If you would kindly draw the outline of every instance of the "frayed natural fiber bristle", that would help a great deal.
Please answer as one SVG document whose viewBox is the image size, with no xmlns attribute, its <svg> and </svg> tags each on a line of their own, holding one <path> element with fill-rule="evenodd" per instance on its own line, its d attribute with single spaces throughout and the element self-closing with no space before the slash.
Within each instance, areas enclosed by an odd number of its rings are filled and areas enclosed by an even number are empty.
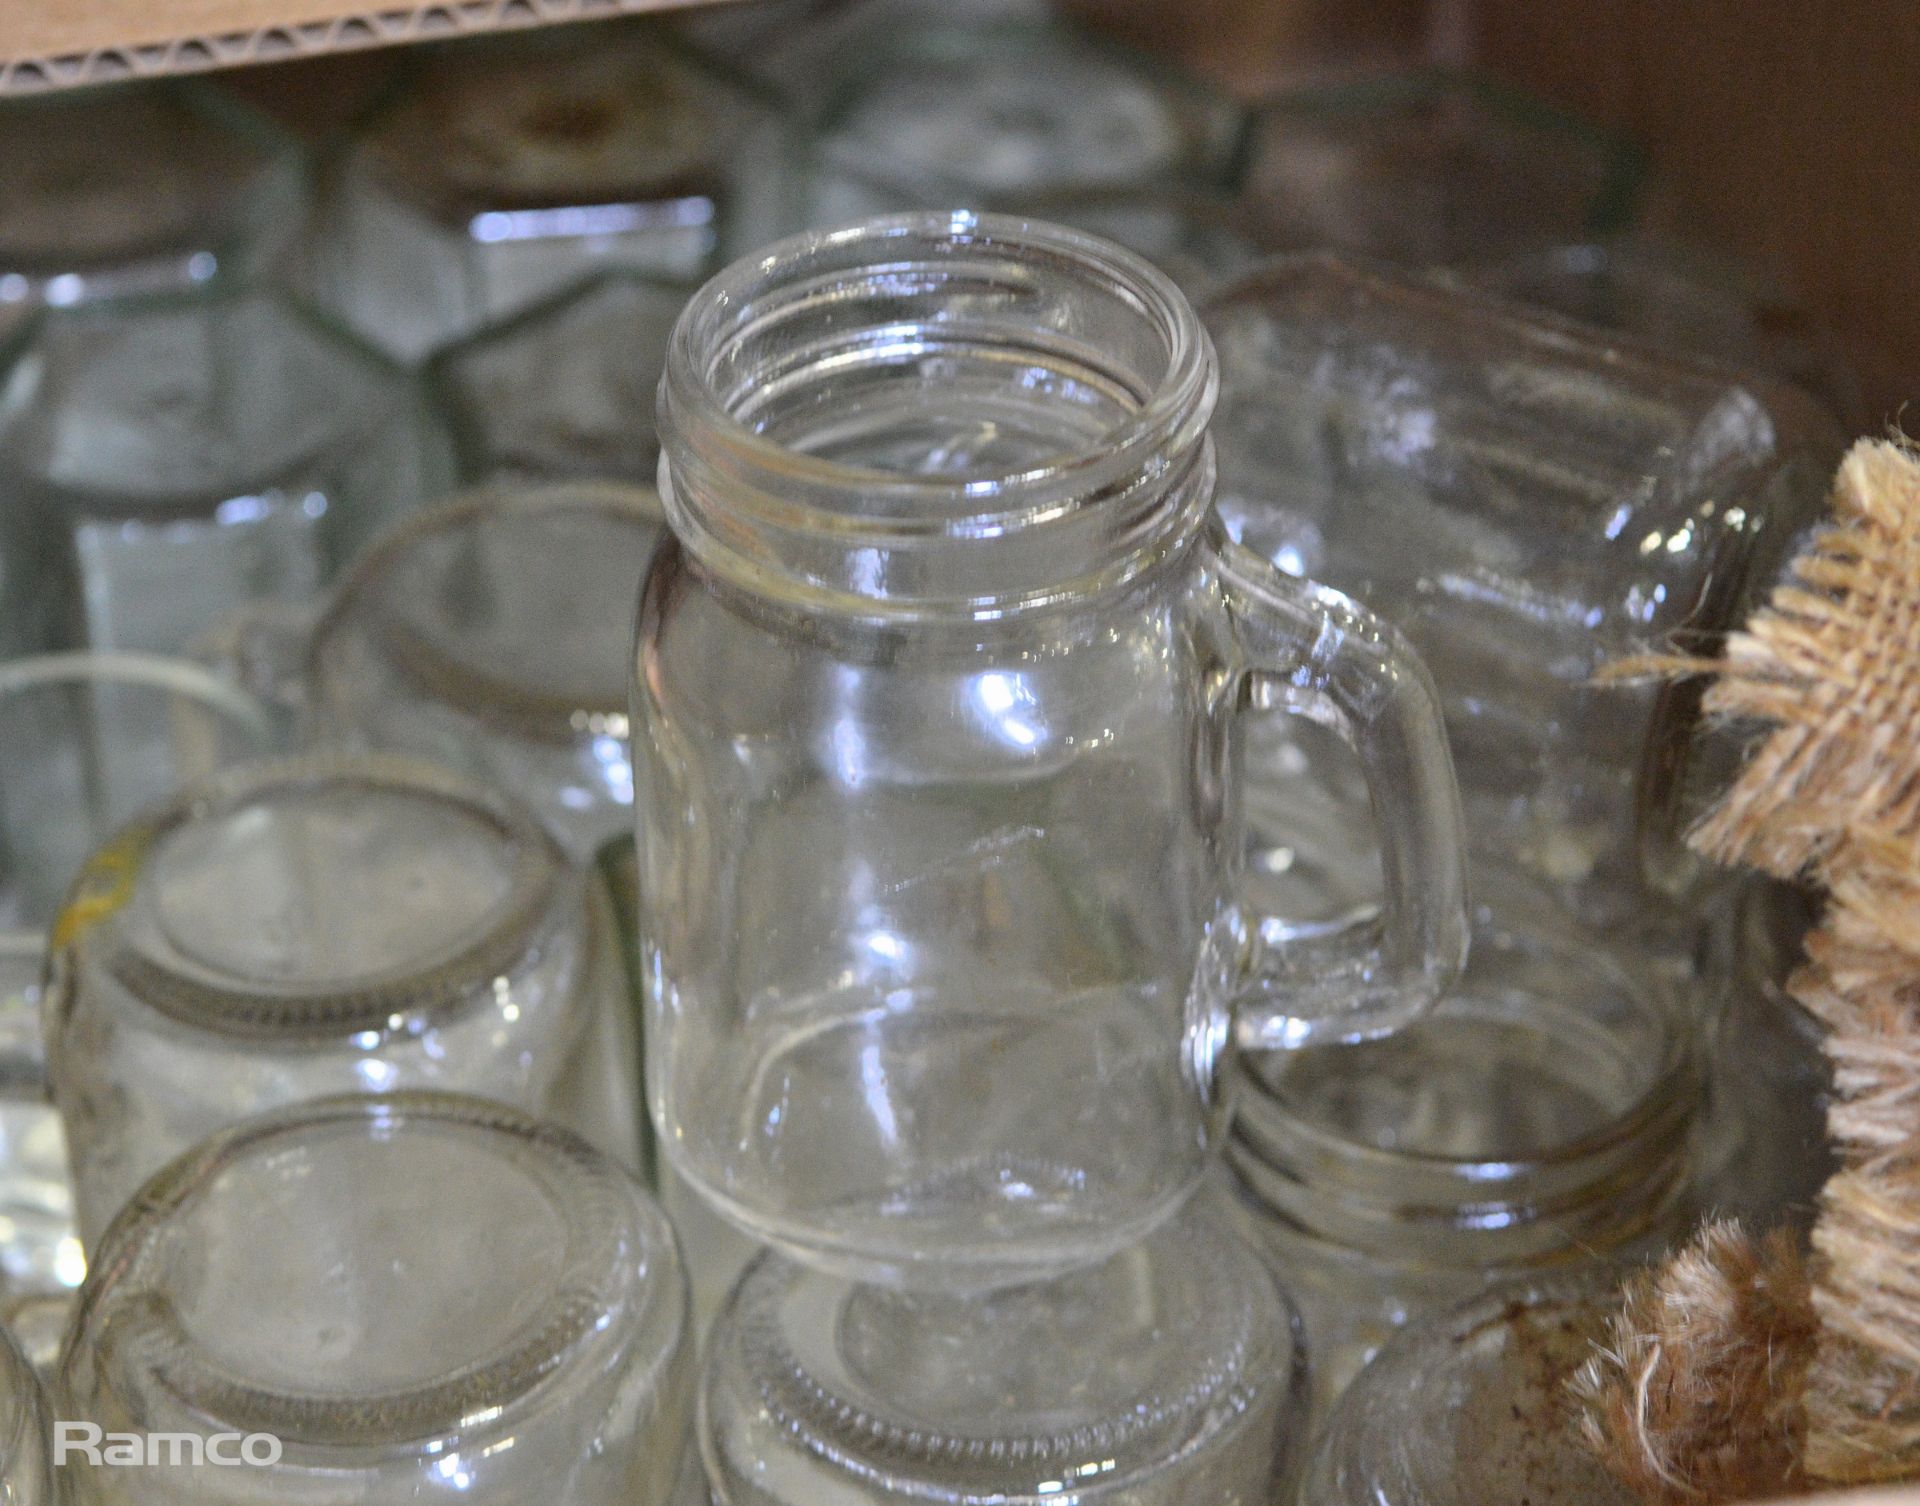
<svg viewBox="0 0 1920 1506">
<path fill-rule="evenodd" d="M 1911 842 L 1920 831 L 1920 504 L 1920 468 L 1907 448 L 1888 442 L 1861 442 L 1850 451 L 1838 471 L 1834 495 L 1836 520 L 1794 564 L 1791 579 L 1729 644 L 1721 660 L 1657 655 L 1617 666 L 1612 677 L 1712 673 L 1703 708 L 1714 717 L 1769 724 L 1773 730 L 1751 757 L 1735 784 L 1693 835 L 1693 845 L 1710 857 L 1791 879 L 1834 848 L 1849 828 L 1871 826 Z"/>
<path fill-rule="evenodd" d="M 1604 1349 L 1589 1360 L 1572 1384 L 1585 1409 L 1584 1428 L 1590 1445 L 1629 1489 L 1650 1503 L 1759 1500 L 1799 1485 L 1804 1419 L 1797 1404 L 1803 1375 L 1813 1356 L 1815 1323 L 1799 1249 L 1783 1231 L 1756 1242 L 1733 1223 L 1715 1222 L 1702 1228 L 1688 1246 L 1663 1265 L 1630 1281 Z"/>
<path fill-rule="evenodd" d="M 1622 666 L 1622 673 L 1715 674 L 1703 700 L 1708 713 L 1770 725 L 1733 787 L 1691 837 L 1701 851 L 1784 877 L 1812 873 L 1830 897 L 1789 992 L 1825 1025 L 1834 1081 L 1827 1131 L 1843 1165 L 1823 1190 L 1808 1275 L 1781 1234 L 1758 1248 L 1726 1226 L 1709 1226 L 1692 1246 L 1629 1288 L 1607 1351 L 1590 1364 L 1583 1380 L 1590 1444 L 1613 1472 L 1651 1504 L 1759 1499 L 1805 1483 L 1837 1485 L 1920 1480 L 1920 459 L 1904 444 L 1862 442 L 1849 453 L 1835 482 L 1836 519 L 1719 662 L 1660 657 Z"/>
<path fill-rule="evenodd" d="M 1911 1136 L 1899 1152 L 1835 1174 L 1825 1189 L 1813 1239 L 1819 1257 L 1813 1303 L 1821 1327 L 1804 1399 L 1809 1434 L 1804 1459 L 1809 1477 L 1835 1484 L 1887 1483 L 1920 1477 L 1920 1259 L 1920 1169 Z"/>
</svg>

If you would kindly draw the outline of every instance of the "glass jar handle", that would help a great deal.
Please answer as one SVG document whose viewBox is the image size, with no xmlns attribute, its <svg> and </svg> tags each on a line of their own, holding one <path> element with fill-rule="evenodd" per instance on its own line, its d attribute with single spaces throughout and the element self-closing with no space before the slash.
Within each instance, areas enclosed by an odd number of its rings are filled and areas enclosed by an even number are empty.
<svg viewBox="0 0 1920 1506">
<path fill-rule="evenodd" d="M 1236 983 L 1235 1036 L 1242 1050 L 1279 1049 L 1380 1035 L 1422 1014 L 1455 981 L 1465 961 L 1469 936 L 1463 816 L 1438 695 L 1424 664 L 1391 625 L 1337 590 L 1282 574 L 1250 550 L 1222 539 L 1215 547 L 1233 633 L 1246 661 L 1247 690 L 1238 704 L 1302 714 L 1337 733 L 1357 754 L 1378 821 L 1385 894 L 1378 916 L 1274 943 L 1250 914 L 1243 975 Z"/>
</svg>

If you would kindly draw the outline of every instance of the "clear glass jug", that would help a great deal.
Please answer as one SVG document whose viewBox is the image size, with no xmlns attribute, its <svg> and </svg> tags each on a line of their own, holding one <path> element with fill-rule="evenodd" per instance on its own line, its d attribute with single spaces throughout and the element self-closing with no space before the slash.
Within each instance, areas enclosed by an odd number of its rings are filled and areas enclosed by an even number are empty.
<svg viewBox="0 0 1920 1506">
<path fill-rule="evenodd" d="M 868 1281 L 987 1288 L 1083 1264 L 1139 1239 L 1175 1209 L 1200 1180 L 1229 1108 L 1234 1050 L 1372 1035 L 1419 1013 L 1457 973 L 1466 939 L 1457 794 L 1431 681 L 1392 629 L 1336 592 L 1282 576 L 1228 541 L 1212 514 L 1214 353 L 1190 306 L 1165 276 L 1118 246 L 1038 223 L 960 213 L 900 216 L 779 244 L 721 275 L 692 300 L 675 331 L 663 388 L 661 493 L 671 527 L 642 590 L 634 725 L 649 1095 L 666 1158 L 736 1224 L 808 1262 Z M 1378 809 L 1387 899 L 1379 919 L 1268 948 L 1241 897 L 1240 712 L 1287 707 L 1335 726 L 1355 745 Z"/>
</svg>

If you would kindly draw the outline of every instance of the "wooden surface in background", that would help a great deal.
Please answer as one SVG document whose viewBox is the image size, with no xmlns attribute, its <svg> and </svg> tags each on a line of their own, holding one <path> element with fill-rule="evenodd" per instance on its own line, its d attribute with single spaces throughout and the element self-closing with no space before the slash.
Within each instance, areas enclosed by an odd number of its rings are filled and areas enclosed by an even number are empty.
<svg viewBox="0 0 1920 1506">
<path fill-rule="evenodd" d="M 1920 434 L 1920 0 L 1364 0 L 1073 0 L 1126 35 L 1169 51 L 1247 93 L 1289 74 L 1302 58 L 1360 59 L 1382 53 L 1471 63 L 1624 131 L 1648 148 L 1674 228 L 1745 256 L 1778 278 L 1836 329 L 1861 372 L 1874 424 L 1892 421 L 1908 403 L 1907 427 Z"/>
<path fill-rule="evenodd" d="M 1063 0 L 1065 6 L 1139 46 L 1175 57 L 1250 98 L 1305 71 L 1420 58 L 1429 44 L 1429 0 L 1163 0 Z"/>
<path fill-rule="evenodd" d="M 1909 0 L 1585 0 L 1575 7 L 1525 0 L 1471 0 L 1465 46 L 1484 67 L 1624 130 L 1646 145 L 1673 198 L 1705 238 L 1743 252 L 1779 275 L 1838 330 L 1861 370 L 1875 422 L 1894 420 L 1902 403 L 1913 404 L 1907 425 L 1920 434 L 1920 5 Z"/>
</svg>

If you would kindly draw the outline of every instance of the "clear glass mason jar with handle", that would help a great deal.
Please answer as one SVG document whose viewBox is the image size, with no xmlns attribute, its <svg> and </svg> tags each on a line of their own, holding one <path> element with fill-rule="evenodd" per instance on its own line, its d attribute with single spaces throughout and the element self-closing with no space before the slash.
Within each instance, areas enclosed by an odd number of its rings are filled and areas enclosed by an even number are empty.
<svg viewBox="0 0 1920 1506">
<path fill-rule="evenodd" d="M 987 1288 L 1085 1263 L 1138 1239 L 1175 1209 L 1200 1180 L 1227 1113 L 1234 1048 L 1368 1036 L 1416 1015 L 1458 971 L 1466 939 L 1457 794 L 1431 681 L 1391 628 L 1333 591 L 1283 577 L 1227 541 L 1212 516 L 1214 354 L 1191 309 L 1166 276 L 1108 242 L 1033 222 L 961 213 L 903 216 L 782 243 L 724 273 L 693 299 L 675 331 L 663 386 L 661 491 L 671 527 L 641 593 L 635 725 L 649 1094 L 665 1157 L 726 1217 L 804 1261 L 865 1280 Z M 1354 742 L 1379 811 L 1387 898 L 1380 920 L 1269 950 L 1240 898 L 1239 712 L 1285 706 L 1334 725 Z"/>
</svg>

